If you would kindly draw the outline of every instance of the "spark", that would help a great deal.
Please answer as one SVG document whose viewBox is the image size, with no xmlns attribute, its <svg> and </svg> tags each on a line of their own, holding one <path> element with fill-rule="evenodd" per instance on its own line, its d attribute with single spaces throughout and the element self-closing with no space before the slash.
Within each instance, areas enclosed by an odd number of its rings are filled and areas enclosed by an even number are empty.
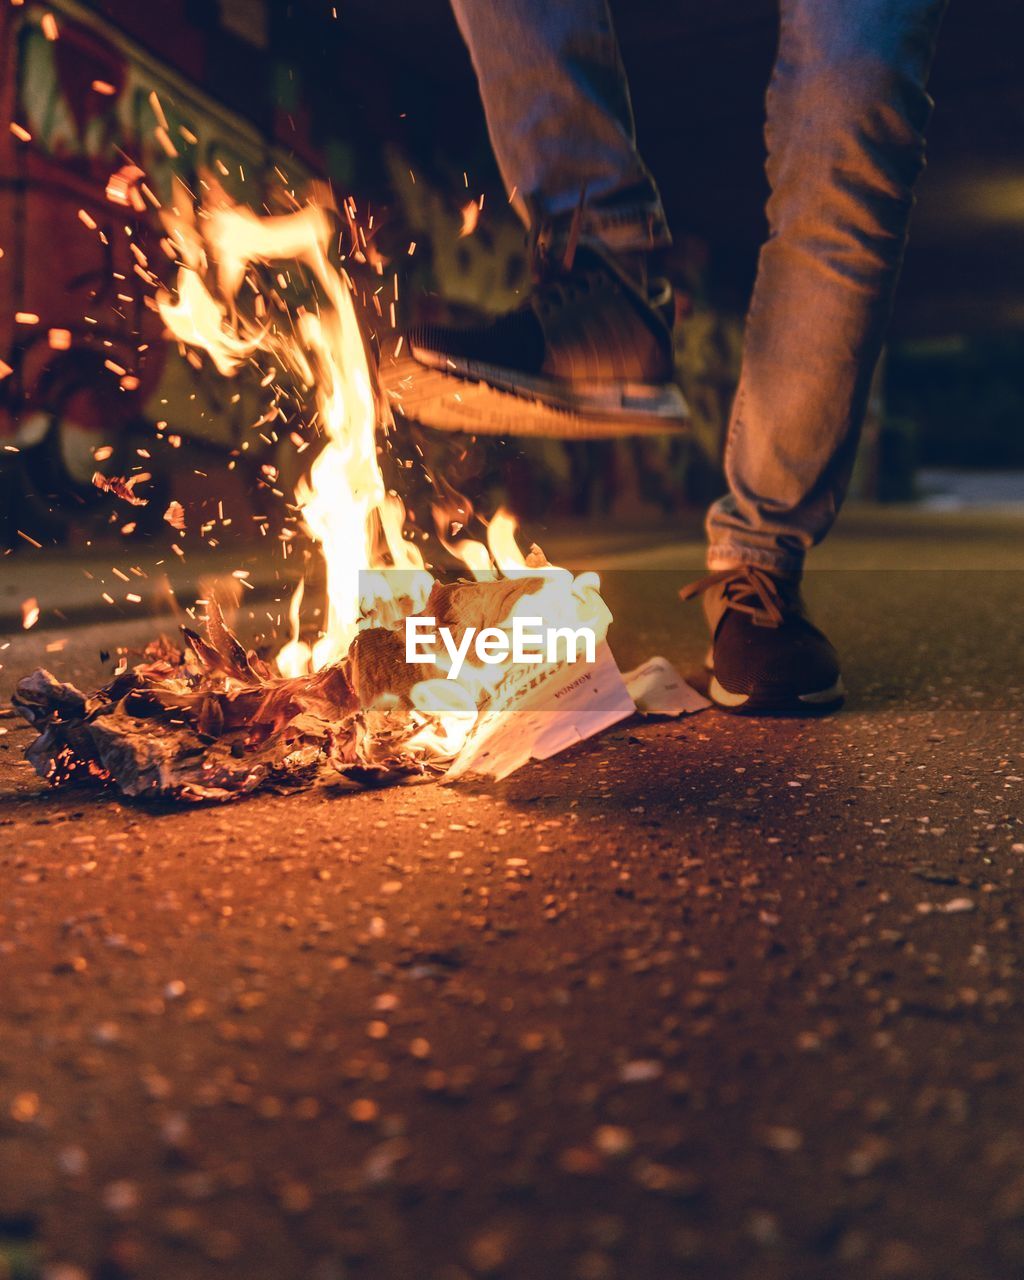
<svg viewBox="0 0 1024 1280">
<path fill-rule="evenodd" d="M 157 120 L 158 126 L 166 132 L 169 128 L 168 123 L 158 96 L 155 90 L 149 94 L 149 103 Z"/>
</svg>

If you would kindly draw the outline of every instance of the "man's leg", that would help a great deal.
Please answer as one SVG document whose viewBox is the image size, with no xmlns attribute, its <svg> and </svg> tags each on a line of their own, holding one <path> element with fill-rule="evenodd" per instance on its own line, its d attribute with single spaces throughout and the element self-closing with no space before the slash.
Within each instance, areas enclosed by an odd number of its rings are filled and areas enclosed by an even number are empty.
<svg viewBox="0 0 1024 1280">
<path fill-rule="evenodd" d="M 806 552 L 830 530 L 848 486 L 872 373 L 880 350 L 903 253 L 914 186 L 924 164 L 924 133 L 932 105 L 925 90 L 944 0 L 783 0 L 779 49 L 767 99 L 769 239 L 762 250 L 746 331 L 742 372 L 729 429 L 725 463 L 730 492 L 708 513 L 709 566 L 716 570 L 743 563 L 798 577 Z"/>
<path fill-rule="evenodd" d="M 534 286 L 517 310 L 465 329 L 429 325 L 409 330 L 404 355 L 383 358 L 380 378 L 397 412 L 433 427 L 486 433 L 585 437 L 671 431 L 687 423 L 687 410 L 673 376 L 670 290 L 648 285 L 645 252 L 670 243 L 658 192 L 637 151 L 628 90 L 606 0 L 452 0 L 476 68 L 494 150 L 513 202 L 534 238 Z"/>
<path fill-rule="evenodd" d="M 845 697 L 837 655 L 828 640 L 806 617 L 798 586 L 805 555 L 831 528 L 848 486 L 872 373 L 879 353 L 902 257 L 915 184 L 924 163 L 924 132 L 931 106 L 925 87 L 944 0 L 782 0 L 780 43 L 767 101 L 769 239 L 762 250 L 747 322 L 741 377 L 730 422 L 725 461 L 730 493 L 712 507 L 708 519 L 710 577 L 683 590 L 684 598 L 703 592 L 712 635 L 710 697 L 734 712 L 791 714 L 835 709 Z"/>
<path fill-rule="evenodd" d="M 452 0 L 452 6 L 476 70 L 493 150 L 515 208 L 530 229 L 537 232 L 549 224 L 566 226 L 585 189 L 582 231 L 602 241 L 612 251 L 642 250 L 666 245 L 670 239 L 656 186 L 638 153 L 628 86 L 606 0 L 501 0 Z"/>
</svg>

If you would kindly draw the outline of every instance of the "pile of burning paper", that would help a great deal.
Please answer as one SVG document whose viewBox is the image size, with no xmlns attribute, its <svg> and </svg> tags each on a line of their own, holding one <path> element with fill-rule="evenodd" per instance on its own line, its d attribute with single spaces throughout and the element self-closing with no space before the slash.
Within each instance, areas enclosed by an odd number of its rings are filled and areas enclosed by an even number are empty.
<svg viewBox="0 0 1024 1280">
<path fill-rule="evenodd" d="M 289 789 L 339 775 L 360 787 L 444 775 L 450 780 L 471 772 L 501 779 L 532 758 L 544 759 L 640 710 L 675 716 L 707 705 L 661 658 L 623 678 L 603 641 L 592 664 L 549 663 L 532 670 L 510 667 L 477 708 L 458 710 L 458 699 L 446 715 L 425 709 L 424 690 L 434 677 L 407 662 L 400 633 L 379 626 L 360 630 L 344 659 L 311 674 L 286 678 L 238 641 L 211 604 L 204 637 L 184 627 L 184 650 L 162 639 L 147 646 L 144 661 L 89 696 L 41 669 L 20 682 L 12 703 L 40 733 L 26 754 L 39 773 L 56 785 L 91 779 L 112 783 L 127 796 L 198 801 L 226 799 L 262 788 Z M 506 583 L 436 585 L 428 606 L 449 619 L 457 642 L 470 627 L 508 622 Z M 540 586 L 540 579 L 526 579 L 524 596 Z"/>
<path fill-rule="evenodd" d="M 272 657 L 248 651 L 228 628 L 216 603 L 208 600 L 205 636 L 185 627 L 183 649 L 163 640 L 148 646 L 144 661 L 90 696 L 40 670 L 20 683 L 14 705 L 41 732 L 28 754 L 39 773 L 58 784 L 87 776 L 110 781 L 126 795 L 218 800 L 266 786 L 291 786 L 336 773 L 364 786 L 416 776 L 506 775 L 530 758 L 543 758 L 633 713 L 637 705 L 675 714 L 703 704 L 664 663 L 643 669 L 631 694 L 604 641 L 611 618 L 594 572 L 576 575 L 550 564 L 536 547 L 526 556 L 517 545 L 515 520 L 501 511 L 487 523 L 486 543 L 464 535 L 462 508 L 439 501 L 432 512 L 440 543 L 470 579 L 440 581 L 407 531 L 402 497 L 385 487 L 378 452 L 390 415 L 377 395 L 347 273 L 331 261 L 332 225 L 328 211 L 312 203 L 285 215 L 261 218 L 215 191 L 202 211 L 181 188 L 177 207 L 163 211 L 168 246 L 177 264 L 176 298 L 162 292 L 155 301 L 172 338 L 206 353 L 225 377 L 254 362 L 266 378 L 288 382 L 323 445 L 296 495 L 304 523 L 325 559 L 327 596 L 324 624 L 312 644 L 302 638 L 302 585 L 291 602 L 292 638 Z M 408 619 L 431 619 L 460 645 L 485 631 L 500 641 L 526 617 L 547 627 L 590 635 L 594 648 L 583 664 L 551 654 L 530 664 L 439 654 L 431 663 L 410 661 L 405 636 Z M 294 274 L 305 279 L 308 301 L 290 306 L 280 282 Z"/>
</svg>

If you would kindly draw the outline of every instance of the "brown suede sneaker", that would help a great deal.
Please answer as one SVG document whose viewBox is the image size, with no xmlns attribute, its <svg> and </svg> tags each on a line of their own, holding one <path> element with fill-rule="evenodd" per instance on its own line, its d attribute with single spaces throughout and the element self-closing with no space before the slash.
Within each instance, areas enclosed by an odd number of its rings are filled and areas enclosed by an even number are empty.
<svg viewBox="0 0 1024 1280">
<path fill-rule="evenodd" d="M 532 293 L 521 308 L 470 328 L 424 325 L 408 332 L 405 359 L 382 359 L 380 379 L 395 412 L 431 427 L 487 434 L 593 438 L 632 434 L 667 434 L 686 429 L 689 414 L 673 376 L 671 331 L 665 312 L 671 310 L 671 292 L 666 283 L 652 298 L 609 253 L 591 244 L 581 245 L 555 266 L 546 264 Z"/>
<path fill-rule="evenodd" d="M 708 697 L 719 707 L 730 712 L 755 715 L 803 716 L 826 713 L 840 708 L 845 698 L 838 657 L 829 640 L 807 618 L 798 583 L 773 575 L 762 568 L 745 566 L 712 573 L 679 591 L 684 601 L 704 593 L 706 613 L 713 638 L 708 663 L 711 674 Z"/>
</svg>

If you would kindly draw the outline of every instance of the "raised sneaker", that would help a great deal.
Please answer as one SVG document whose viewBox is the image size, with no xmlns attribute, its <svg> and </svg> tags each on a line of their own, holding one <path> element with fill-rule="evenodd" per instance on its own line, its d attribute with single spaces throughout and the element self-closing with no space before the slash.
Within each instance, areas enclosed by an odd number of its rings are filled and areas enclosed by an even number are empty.
<svg viewBox="0 0 1024 1280">
<path fill-rule="evenodd" d="M 488 434 L 585 438 L 678 432 L 688 425 L 688 411 L 673 377 L 671 328 L 672 294 L 667 282 L 649 287 L 602 247 L 582 244 L 556 263 L 544 263 L 528 299 L 518 309 L 465 328 L 426 324 L 408 331 L 402 356 L 381 360 L 380 379 L 395 412 L 431 427 Z"/>
</svg>

